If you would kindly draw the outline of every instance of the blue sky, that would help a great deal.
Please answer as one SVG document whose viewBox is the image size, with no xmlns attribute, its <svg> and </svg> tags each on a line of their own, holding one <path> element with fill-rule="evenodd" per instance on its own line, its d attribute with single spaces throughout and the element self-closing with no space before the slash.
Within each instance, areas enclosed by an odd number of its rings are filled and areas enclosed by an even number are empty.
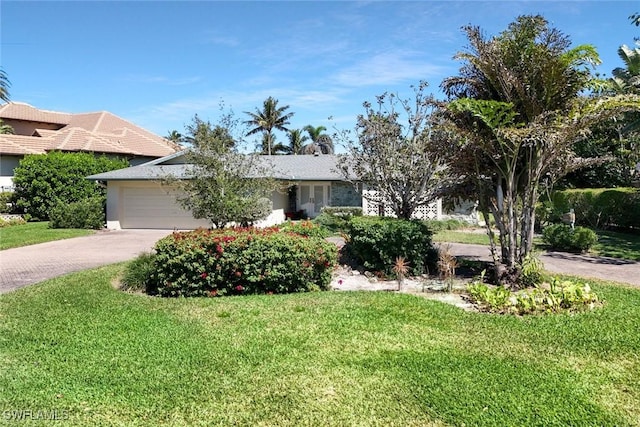
<svg viewBox="0 0 640 427">
<path fill-rule="evenodd" d="M 385 90 L 409 96 L 411 85 L 425 79 L 438 98 L 441 79 L 457 74 L 460 64 L 451 58 L 467 44 L 460 27 L 469 24 L 478 25 L 489 35 L 496 35 L 520 14 L 542 14 L 576 44 L 595 44 L 603 62 L 598 71 L 609 76 L 613 68 L 623 65 L 616 54 L 620 44 L 632 45 L 640 30 L 629 23 L 628 15 L 640 11 L 640 1 L 420 1 L 377 1 L 359 2 L 337 1 L 233 1 L 168 2 L 164 1 L 96 2 L 92 1 L 42 2 L 3 0 L 0 4 L 0 60 L 11 82 L 11 100 L 26 102 L 43 109 L 78 113 L 107 110 L 163 136 L 174 128 L 181 132 L 194 115 L 216 122 L 221 101 L 243 120 L 270 95 L 295 113 L 290 128 L 301 128 L 308 124 L 351 130 L 364 101 L 372 101 Z M 278 141 L 285 141 L 284 134 L 277 134 Z"/>
</svg>

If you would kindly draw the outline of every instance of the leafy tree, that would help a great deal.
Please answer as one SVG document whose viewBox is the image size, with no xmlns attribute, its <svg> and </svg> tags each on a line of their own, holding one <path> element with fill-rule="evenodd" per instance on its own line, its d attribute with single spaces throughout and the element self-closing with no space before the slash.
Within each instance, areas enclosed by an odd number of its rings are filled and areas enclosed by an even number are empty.
<svg viewBox="0 0 640 427">
<path fill-rule="evenodd" d="M 622 45 L 618 50 L 618 55 L 626 67 L 617 67 L 612 72 L 613 77 L 610 80 L 613 88 L 616 93 L 631 93 L 640 94 L 640 47 L 631 48 L 626 45 Z"/>
<path fill-rule="evenodd" d="M 5 102 L 9 102 L 10 100 L 9 92 L 9 88 L 11 85 L 9 80 L 5 71 L 0 67 L 0 100 L 4 101 Z"/>
<path fill-rule="evenodd" d="M 427 205 L 437 198 L 451 182 L 451 177 L 443 161 L 443 156 L 435 150 L 440 134 L 436 127 L 434 112 L 436 104 L 432 96 L 423 94 L 428 83 L 422 81 L 419 86 L 414 88 L 415 98 L 411 100 L 400 99 L 394 94 L 386 93 L 377 97 L 377 106 L 373 106 L 368 102 L 364 102 L 365 114 L 359 116 L 355 131 L 359 141 L 353 143 L 346 134 L 344 137 L 349 154 L 339 158 L 339 169 L 346 180 L 354 180 L 372 189 L 377 190 L 384 201 L 391 207 L 398 218 L 409 219 L 418 207 Z M 369 197 L 365 192 L 364 197 Z"/>
<path fill-rule="evenodd" d="M 640 13 L 635 13 L 637 14 L 632 14 L 629 18 L 635 26 L 640 26 Z"/>
<path fill-rule="evenodd" d="M 269 97 L 264 101 L 262 110 L 256 108 L 255 112 L 244 112 L 251 117 L 251 118 L 244 123 L 252 128 L 247 132 L 247 136 L 259 133 L 263 133 L 263 151 L 270 155 L 272 154 L 272 148 L 275 142 L 275 137 L 272 132 L 275 129 L 287 132 L 289 121 L 294 114 L 293 112 L 285 113 L 289 106 L 278 107 L 278 100 L 271 97 Z"/>
<path fill-rule="evenodd" d="M 105 190 L 95 182 L 85 179 L 90 175 L 128 167 L 128 161 L 119 159 L 112 159 L 105 156 L 97 157 L 88 153 L 66 153 L 54 151 L 47 154 L 28 155 L 23 158 L 15 169 L 13 181 L 15 188 L 14 199 L 18 208 L 23 210 L 35 219 L 48 220 L 51 208 L 59 204 L 69 204 L 95 197 L 105 197 Z"/>
<path fill-rule="evenodd" d="M 455 56 L 464 62 L 459 76 L 445 79 L 441 85 L 449 96 L 458 99 L 448 104 L 448 110 L 459 135 L 457 150 L 448 150 L 453 156 L 449 167 L 468 179 L 461 193 L 479 198 L 479 207 L 489 225 L 489 214 L 493 216 L 498 229 L 501 254 L 497 256 L 497 247 L 492 243 L 493 259 L 503 264 L 498 273 L 503 282 L 518 284 L 522 261 L 531 253 L 535 219 L 535 206 L 540 186 L 544 180 L 553 182 L 584 163 L 570 151 L 575 142 L 585 137 L 593 126 L 624 111 L 638 109 L 638 97 L 589 98 L 580 96 L 581 91 L 589 87 L 592 78 L 590 67 L 598 62 L 597 54 L 592 46 L 570 47 L 570 40 L 558 30 L 550 27 L 542 16 L 521 16 L 500 35 L 487 39 L 478 27 L 464 27 L 470 46 L 469 50 Z M 493 238 L 490 226 L 487 231 Z"/>
<path fill-rule="evenodd" d="M 0 118 L 0 134 L 14 134 L 14 130 L 13 127 L 7 124 L 5 124 Z"/>
<path fill-rule="evenodd" d="M 301 154 L 305 141 L 308 140 L 308 137 L 302 134 L 302 130 L 298 129 L 293 129 L 288 132 L 289 143 L 289 147 L 287 149 L 288 154 L 295 154 L 293 155 Z"/>
<path fill-rule="evenodd" d="M 191 125 L 187 126 L 187 140 L 192 141 L 192 147 L 186 154 L 189 166 L 186 178 L 171 176 L 166 177 L 166 183 L 174 185 L 180 189 L 178 201 L 181 205 L 193 212 L 194 217 L 208 219 L 217 228 L 225 227 L 228 223 L 248 224 L 264 219 L 271 213 L 272 207 L 270 197 L 276 186 L 275 181 L 269 177 L 273 175 L 269 166 L 261 156 L 241 154 L 237 149 L 241 141 L 233 136 L 238 123 L 231 114 L 225 114 L 214 127 L 208 122 L 204 122 L 195 116 Z"/>
</svg>

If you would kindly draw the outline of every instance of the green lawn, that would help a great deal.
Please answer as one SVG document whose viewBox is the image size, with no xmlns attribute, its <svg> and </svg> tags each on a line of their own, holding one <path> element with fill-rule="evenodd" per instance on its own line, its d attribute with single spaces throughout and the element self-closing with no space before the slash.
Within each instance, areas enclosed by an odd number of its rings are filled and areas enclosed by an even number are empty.
<svg viewBox="0 0 640 427">
<path fill-rule="evenodd" d="M 52 241 L 88 235 L 94 233 L 94 230 L 74 229 L 52 229 L 48 228 L 48 222 L 35 222 L 19 225 L 0 228 L 0 250 Z"/>
<path fill-rule="evenodd" d="M 472 244 L 489 245 L 489 238 L 486 232 L 473 232 L 457 230 L 443 230 L 433 234 L 433 242 L 440 242 L 459 243 Z"/>
<path fill-rule="evenodd" d="M 383 292 L 333 292 L 272 296 L 253 296 L 212 299 L 161 299 L 118 292 L 110 283 L 122 268 L 121 264 L 71 275 L 0 296 L 0 409 L 56 411 L 70 417 L 68 423 L 75 426 L 220 425 L 356 425 L 439 426 L 443 425 L 640 426 L 640 290 L 600 283 L 593 286 L 606 301 L 603 308 L 590 313 L 522 318 L 465 312 L 452 306 L 414 296 Z"/>
<path fill-rule="evenodd" d="M 640 235 L 632 234 L 625 234 L 607 231 L 598 231 L 598 243 L 593 247 L 592 252 L 599 255 L 612 257 L 636 261 L 640 261 Z"/>
</svg>

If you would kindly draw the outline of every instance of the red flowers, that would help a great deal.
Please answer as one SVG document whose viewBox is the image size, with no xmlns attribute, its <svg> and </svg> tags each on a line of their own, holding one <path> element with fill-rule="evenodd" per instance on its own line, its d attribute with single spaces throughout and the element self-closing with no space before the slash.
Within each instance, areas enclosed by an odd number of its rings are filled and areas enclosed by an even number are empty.
<svg viewBox="0 0 640 427">
<path fill-rule="evenodd" d="M 239 292 L 245 291 L 244 290 L 245 288 L 241 285 L 237 285 L 234 289 Z"/>
<path fill-rule="evenodd" d="M 206 279 L 208 277 L 208 273 L 207 272 L 203 272 L 200 276 L 202 279 Z"/>
<path fill-rule="evenodd" d="M 241 271 L 237 271 L 234 273 L 236 277 L 241 277 L 242 275 Z"/>
<path fill-rule="evenodd" d="M 210 291 L 209 294 L 210 297 L 214 297 L 217 296 L 218 292 L 217 289 L 214 289 Z"/>
</svg>

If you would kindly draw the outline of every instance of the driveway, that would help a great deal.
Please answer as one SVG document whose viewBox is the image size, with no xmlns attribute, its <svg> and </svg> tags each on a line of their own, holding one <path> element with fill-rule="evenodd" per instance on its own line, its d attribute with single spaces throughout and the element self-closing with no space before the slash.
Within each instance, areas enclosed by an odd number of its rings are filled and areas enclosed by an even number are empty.
<svg viewBox="0 0 640 427">
<path fill-rule="evenodd" d="M 172 230 L 129 230 L 101 231 L 89 236 L 56 241 L 0 251 L 0 294 L 51 278 L 74 272 L 132 259 L 142 252 L 147 252 L 152 249 L 156 241 L 165 236 L 172 233 Z"/>
<path fill-rule="evenodd" d="M 640 263 L 613 258 L 584 255 L 559 252 L 545 252 L 538 257 L 543 263 L 546 270 L 553 273 L 572 275 L 588 278 L 598 279 L 640 286 Z M 491 260 L 489 246 L 452 243 L 442 243 L 441 245 L 450 245 L 452 254 L 465 258 L 483 260 Z"/>
</svg>

